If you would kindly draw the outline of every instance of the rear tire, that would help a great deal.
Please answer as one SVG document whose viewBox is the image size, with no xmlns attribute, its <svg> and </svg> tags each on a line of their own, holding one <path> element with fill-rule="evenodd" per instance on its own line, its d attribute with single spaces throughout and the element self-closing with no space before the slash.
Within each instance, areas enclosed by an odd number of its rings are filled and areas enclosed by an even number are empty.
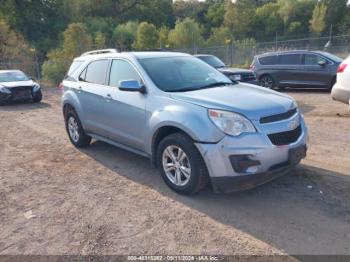
<svg viewBox="0 0 350 262">
<path fill-rule="evenodd" d="M 85 134 L 85 132 L 82 126 L 79 118 L 76 113 L 73 109 L 69 109 L 67 113 L 65 115 L 65 124 L 67 133 L 72 144 L 76 147 L 81 148 L 86 147 L 90 144 L 91 140 L 91 137 Z"/>
<path fill-rule="evenodd" d="M 174 133 L 164 138 L 159 144 L 157 152 L 157 163 L 164 181 L 171 189 L 180 194 L 188 195 L 197 193 L 207 185 L 208 181 L 208 174 L 206 166 L 202 157 L 198 150 L 195 146 L 191 138 L 183 133 Z"/>
<path fill-rule="evenodd" d="M 271 75 L 266 74 L 266 75 L 261 76 L 260 80 L 259 81 L 260 86 L 270 89 L 274 89 L 275 87 L 275 82 Z"/>
</svg>

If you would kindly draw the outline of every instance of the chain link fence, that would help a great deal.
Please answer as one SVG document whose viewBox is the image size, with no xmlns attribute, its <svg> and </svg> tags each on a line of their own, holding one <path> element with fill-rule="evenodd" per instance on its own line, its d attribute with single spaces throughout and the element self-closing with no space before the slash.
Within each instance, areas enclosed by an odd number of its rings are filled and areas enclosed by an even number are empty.
<svg viewBox="0 0 350 262">
<path fill-rule="evenodd" d="M 350 35 L 339 36 L 295 39 L 275 39 L 275 41 L 265 42 L 256 42 L 253 40 L 239 41 L 235 41 L 228 45 L 224 45 L 200 47 L 194 45 L 188 48 L 175 49 L 171 50 L 193 54 L 210 54 L 218 57 L 225 62 L 225 64 L 244 68 L 248 68 L 254 57 L 254 56 L 268 52 L 294 50 L 320 50 L 329 52 L 340 57 L 345 58 L 350 54 Z M 23 71 L 28 75 L 40 81 L 42 78 L 42 66 L 45 61 L 41 61 L 34 57 L 33 60 L 28 59 L 20 61 L 12 61 L 12 60 L 0 57 L 0 70 L 9 69 L 19 69 Z M 70 65 L 71 61 L 60 61 L 66 65 Z M 52 62 L 57 64 L 57 61 Z"/>
<path fill-rule="evenodd" d="M 282 51 L 301 50 L 325 51 L 345 59 L 350 53 L 350 35 L 344 35 L 342 36 L 325 37 L 279 40 L 276 37 L 275 41 L 265 42 L 246 41 L 242 42 L 236 41 L 228 45 L 205 47 L 199 47 L 195 46 L 191 48 L 175 49 L 178 51 L 194 54 L 208 54 L 217 56 L 228 65 L 244 67 L 248 67 L 253 60 L 254 56 L 268 52 Z"/>
</svg>

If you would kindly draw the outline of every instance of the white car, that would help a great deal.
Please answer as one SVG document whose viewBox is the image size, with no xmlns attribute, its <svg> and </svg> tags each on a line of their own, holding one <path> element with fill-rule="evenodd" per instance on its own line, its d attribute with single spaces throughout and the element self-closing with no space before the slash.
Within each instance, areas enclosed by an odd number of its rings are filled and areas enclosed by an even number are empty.
<svg viewBox="0 0 350 262">
<path fill-rule="evenodd" d="M 0 105 L 3 105 L 13 101 L 19 101 L 30 100 L 35 103 L 39 103 L 42 99 L 42 94 L 40 85 L 34 81 L 20 70 L 0 70 Z"/>
<path fill-rule="evenodd" d="M 350 56 L 340 64 L 337 71 L 337 81 L 332 90 L 332 91 L 331 95 L 333 99 L 347 104 L 350 104 Z"/>
</svg>

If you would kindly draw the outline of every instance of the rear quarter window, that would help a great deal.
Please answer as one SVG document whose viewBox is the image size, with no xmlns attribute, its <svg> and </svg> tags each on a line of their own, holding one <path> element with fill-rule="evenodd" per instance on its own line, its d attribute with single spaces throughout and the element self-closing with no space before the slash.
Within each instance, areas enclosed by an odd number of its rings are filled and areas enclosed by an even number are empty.
<svg viewBox="0 0 350 262">
<path fill-rule="evenodd" d="M 84 61 L 73 61 L 73 62 L 70 67 L 67 73 L 68 76 L 71 76 L 74 72 L 74 71 L 80 67 L 81 64 L 82 66 L 83 62 Z"/>
<path fill-rule="evenodd" d="M 277 56 L 275 55 L 271 56 L 267 56 L 261 57 L 259 59 L 259 63 L 262 65 L 273 65 L 277 64 Z"/>
</svg>

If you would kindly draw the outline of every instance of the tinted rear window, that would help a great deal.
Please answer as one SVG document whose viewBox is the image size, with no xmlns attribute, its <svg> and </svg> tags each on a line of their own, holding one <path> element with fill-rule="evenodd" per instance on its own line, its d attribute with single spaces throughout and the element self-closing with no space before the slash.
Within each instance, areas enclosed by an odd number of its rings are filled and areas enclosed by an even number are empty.
<svg viewBox="0 0 350 262">
<path fill-rule="evenodd" d="M 284 55 L 280 55 L 279 60 L 279 64 L 284 65 L 297 65 L 301 64 L 301 62 L 302 54 L 286 54 Z"/>
<path fill-rule="evenodd" d="M 261 65 L 275 65 L 277 62 L 277 56 L 275 55 L 271 56 L 267 56 L 259 58 L 259 61 Z"/>
</svg>

